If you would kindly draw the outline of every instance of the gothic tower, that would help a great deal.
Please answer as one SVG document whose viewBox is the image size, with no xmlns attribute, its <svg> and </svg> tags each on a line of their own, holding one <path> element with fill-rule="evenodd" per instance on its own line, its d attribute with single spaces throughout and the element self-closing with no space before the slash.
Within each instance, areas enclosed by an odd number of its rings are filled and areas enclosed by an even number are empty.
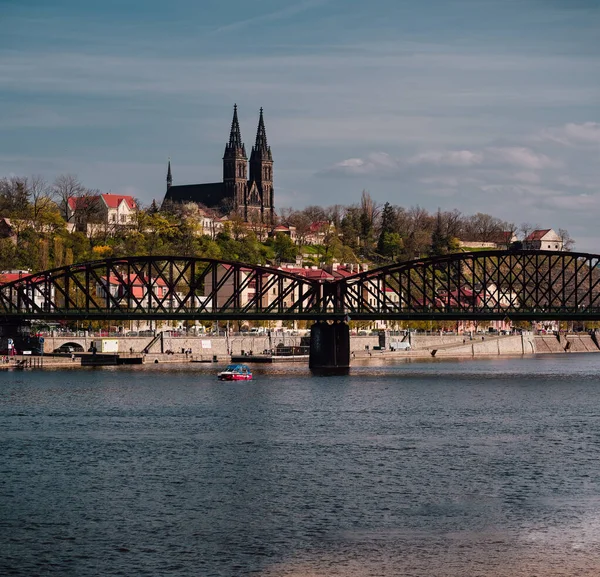
<svg viewBox="0 0 600 577">
<path fill-rule="evenodd" d="M 247 183 L 247 158 L 244 145 L 242 141 L 237 112 L 237 105 L 234 105 L 234 112 L 231 127 L 229 141 L 226 145 L 223 160 L 223 183 L 226 191 L 225 196 L 231 200 L 232 204 L 230 210 L 244 209 L 246 203 Z"/>
<path fill-rule="evenodd" d="M 167 191 L 171 188 L 172 184 L 172 179 L 171 164 L 170 157 L 168 163 L 168 168 L 166 180 L 167 184 Z"/>
<path fill-rule="evenodd" d="M 263 109 L 261 108 L 255 144 L 252 150 L 250 160 L 250 180 L 248 194 L 250 196 L 254 189 L 258 193 L 259 199 L 250 198 L 248 203 L 260 208 L 261 218 L 262 222 L 270 224 L 274 223 L 274 208 L 273 171 L 273 160 L 270 147 L 268 146 L 263 116 Z"/>
</svg>

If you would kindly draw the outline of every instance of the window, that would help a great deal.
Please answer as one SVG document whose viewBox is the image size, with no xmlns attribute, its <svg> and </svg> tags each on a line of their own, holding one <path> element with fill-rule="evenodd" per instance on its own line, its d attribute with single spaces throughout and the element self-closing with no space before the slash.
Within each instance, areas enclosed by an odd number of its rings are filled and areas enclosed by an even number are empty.
<svg viewBox="0 0 600 577">
<path fill-rule="evenodd" d="M 117 215 L 113 214 L 111 216 L 111 222 L 116 222 L 116 216 Z"/>
<path fill-rule="evenodd" d="M 123 224 L 124 223 L 126 222 L 126 218 L 127 218 L 125 214 L 121 214 L 123 215 L 120 215 L 120 220 Z"/>
</svg>

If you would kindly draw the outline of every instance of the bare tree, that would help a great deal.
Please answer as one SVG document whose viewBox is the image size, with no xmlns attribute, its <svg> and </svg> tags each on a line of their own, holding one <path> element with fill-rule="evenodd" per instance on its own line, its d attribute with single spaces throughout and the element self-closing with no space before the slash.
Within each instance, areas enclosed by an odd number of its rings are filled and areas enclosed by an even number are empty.
<svg viewBox="0 0 600 577">
<path fill-rule="evenodd" d="M 296 211 L 289 216 L 288 221 L 288 225 L 296 227 L 296 241 L 300 246 L 305 245 L 308 236 L 311 230 L 312 219 L 303 211 Z"/>
<path fill-rule="evenodd" d="M 295 211 L 292 207 L 283 207 L 279 209 L 279 221 L 283 224 L 288 225 L 289 220 Z"/>
<path fill-rule="evenodd" d="M 58 205 L 64 219 L 68 222 L 73 219 L 74 215 L 69 209 L 69 201 L 73 198 L 85 196 L 87 192 L 85 188 L 75 175 L 69 174 L 63 174 L 56 177 L 56 178 L 53 184 L 53 195 Z"/>
<path fill-rule="evenodd" d="M 52 188 L 41 175 L 32 175 L 29 181 L 29 192 L 31 208 L 31 218 L 36 229 L 42 228 L 43 221 L 47 220 L 48 215 L 52 212 L 56 215 L 56 206 L 52 199 L 53 192 Z"/>
<path fill-rule="evenodd" d="M 29 208 L 29 191 L 27 177 L 12 177 L 0 179 L 0 210 L 4 216 L 15 218 L 26 218 Z"/>
<path fill-rule="evenodd" d="M 519 231 L 522 235 L 524 240 L 535 230 L 539 229 L 539 225 L 534 225 L 528 222 L 523 222 L 519 227 Z"/>
<path fill-rule="evenodd" d="M 501 236 L 502 231 L 503 233 L 504 224 L 501 220 L 488 214 L 482 213 L 477 213 L 467 219 L 466 226 L 466 231 L 469 237 L 468 240 L 471 240 L 481 242 L 496 242 Z"/>
<path fill-rule="evenodd" d="M 576 241 L 570 236 L 569 232 L 565 229 L 559 229 L 558 234 L 562 241 L 562 251 L 571 251 L 574 246 Z"/>
</svg>

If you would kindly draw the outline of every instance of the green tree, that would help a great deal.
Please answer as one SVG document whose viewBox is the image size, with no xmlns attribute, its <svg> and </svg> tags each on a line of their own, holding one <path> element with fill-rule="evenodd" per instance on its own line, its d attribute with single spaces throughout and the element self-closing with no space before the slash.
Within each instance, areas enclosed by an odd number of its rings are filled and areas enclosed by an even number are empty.
<svg viewBox="0 0 600 577">
<path fill-rule="evenodd" d="M 380 235 L 380 239 L 379 246 L 381 247 L 378 251 L 381 255 L 395 260 L 402 254 L 404 247 L 404 243 L 402 237 L 396 232 L 386 232 Z"/>
<path fill-rule="evenodd" d="M 433 256 L 448 254 L 448 243 L 449 239 L 446 233 L 440 209 L 438 209 L 437 216 L 431 238 L 431 247 L 430 254 Z"/>
<path fill-rule="evenodd" d="M 277 233 L 271 244 L 276 259 L 281 262 L 294 262 L 298 253 L 298 249 L 289 236 L 283 233 Z"/>
</svg>

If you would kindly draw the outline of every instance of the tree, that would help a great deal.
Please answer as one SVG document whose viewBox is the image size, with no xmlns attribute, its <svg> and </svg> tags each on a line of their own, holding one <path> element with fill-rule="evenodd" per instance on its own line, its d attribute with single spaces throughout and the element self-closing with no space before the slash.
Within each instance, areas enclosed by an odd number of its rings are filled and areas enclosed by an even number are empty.
<svg viewBox="0 0 600 577">
<path fill-rule="evenodd" d="M 430 254 L 433 256 L 443 255 L 448 253 L 448 243 L 449 239 L 443 222 L 441 210 L 438 209 L 435 225 L 431 237 L 431 249 Z"/>
<path fill-rule="evenodd" d="M 306 244 L 308 236 L 310 232 L 312 222 L 308 214 L 303 211 L 296 211 L 289 215 L 287 222 L 288 226 L 294 226 L 296 229 L 296 237 L 298 245 L 302 246 Z"/>
<path fill-rule="evenodd" d="M 382 255 L 391 258 L 392 260 L 396 260 L 402 252 L 404 248 L 404 242 L 401 236 L 396 232 L 384 232 L 380 238 L 380 244 L 381 248 L 377 251 Z"/>
<path fill-rule="evenodd" d="M 342 218 L 341 227 L 342 236 L 345 244 L 354 250 L 358 249 L 361 243 L 360 218 L 360 209 L 356 206 L 347 207 L 344 217 Z"/>
<path fill-rule="evenodd" d="M 229 221 L 231 229 L 231 233 L 234 240 L 238 241 L 242 239 L 247 233 L 247 227 L 245 222 L 243 218 L 238 211 L 232 212 L 229 217 Z"/>
<path fill-rule="evenodd" d="M 275 258 L 281 262 L 295 262 L 298 251 L 297 247 L 288 235 L 283 233 L 277 233 L 272 242 L 272 246 Z"/>
<path fill-rule="evenodd" d="M 373 243 L 374 225 L 378 210 L 377 206 L 367 191 L 363 190 L 361 197 L 360 212 L 360 231 L 362 243 L 367 250 L 371 248 Z"/>
<path fill-rule="evenodd" d="M 71 174 L 63 174 L 56 177 L 52 187 L 52 193 L 57 203 L 65 221 L 69 222 L 73 216 L 70 213 L 68 207 L 70 199 L 84 196 L 86 193 L 86 189 L 76 176 Z"/>
<path fill-rule="evenodd" d="M 391 206 L 389 202 L 386 202 L 383 208 L 381 215 L 380 233 L 379 234 L 377 246 L 377 252 L 383 256 L 389 256 L 387 249 L 389 249 L 389 238 L 391 234 L 396 234 L 400 236 L 397 232 L 397 219 L 396 210 Z"/>
<path fill-rule="evenodd" d="M 159 212 L 159 208 L 157 203 L 155 199 L 153 199 L 151 203 L 146 212 L 151 215 Z"/>
<path fill-rule="evenodd" d="M 490 215 L 482 213 L 477 213 L 467 219 L 466 226 L 466 230 L 469 240 L 480 242 L 496 242 L 501 236 L 502 231 L 503 233 L 505 223 L 499 219 Z"/>
<path fill-rule="evenodd" d="M 528 222 L 525 222 L 520 225 L 519 230 L 521 233 L 524 241 L 534 230 L 540 229 L 539 225 L 534 225 Z"/>
<path fill-rule="evenodd" d="M 46 213 L 55 209 L 55 205 L 51 198 L 52 194 L 52 189 L 41 175 L 33 175 L 29 180 L 29 193 L 31 204 L 31 217 L 35 227 L 39 229 L 43 217 Z"/>
<path fill-rule="evenodd" d="M 0 213 L 11 218 L 26 219 L 29 215 L 29 210 L 30 206 L 29 199 L 29 192 L 27 178 L 15 177 L 0 179 Z"/>
<path fill-rule="evenodd" d="M 571 251 L 574 246 L 576 241 L 570 236 L 569 232 L 565 229 L 559 229 L 558 234 L 561 239 L 563 245 L 562 250 L 565 251 Z"/>
</svg>

